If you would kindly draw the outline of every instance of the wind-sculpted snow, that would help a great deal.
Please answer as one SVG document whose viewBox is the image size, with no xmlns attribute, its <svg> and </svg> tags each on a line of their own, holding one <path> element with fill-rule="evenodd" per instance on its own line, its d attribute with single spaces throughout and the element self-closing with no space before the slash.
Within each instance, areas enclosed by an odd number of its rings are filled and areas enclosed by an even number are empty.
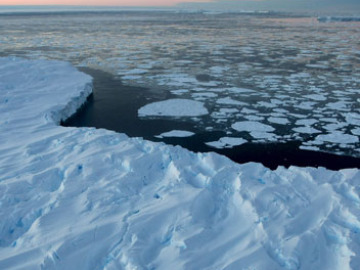
<svg viewBox="0 0 360 270">
<path fill-rule="evenodd" d="M 91 78 L 77 71 L 66 63 L 4 58 L 0 60 L 0 165 L 0 269 L 307 269 L 360 269 L 360 225 L 359 170 L 351 169 L 336 172 L 318 168 L 279 168 L 273 171 L 254 163 L 239 165 L 217 154 L 196 154 L 180 148 L 129 137 L 109 131 L 90 128 L 66 128 L 56 125 L 59 120 L 67 117 L 84 102 L 91 91 Z"/>
</svg>

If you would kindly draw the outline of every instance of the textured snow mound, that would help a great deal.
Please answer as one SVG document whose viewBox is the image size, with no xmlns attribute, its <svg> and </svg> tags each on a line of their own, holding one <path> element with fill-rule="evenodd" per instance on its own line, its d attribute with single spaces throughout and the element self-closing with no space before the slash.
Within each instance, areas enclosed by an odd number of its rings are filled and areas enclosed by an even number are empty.
<svg viewBox="0 0 360 270">
<path fill-rule="evenodd" d="M 59 120 L 67 117 L 84 102 L 91 91 L 91 78 L 77 71 L 66 63 L 0 58 L 0 269 L 327 269 L 359 269 L 360 263 L 360 171 L 355 169 L 334 172 L 323 169 L 280 168 L 272 171 L 258 164 L 238 165 L 216 154 L 195 154 L 184 149 L 127 137 L 122 134 L 90 128 L 66 128 L 55 125 Z"/>
</svg>

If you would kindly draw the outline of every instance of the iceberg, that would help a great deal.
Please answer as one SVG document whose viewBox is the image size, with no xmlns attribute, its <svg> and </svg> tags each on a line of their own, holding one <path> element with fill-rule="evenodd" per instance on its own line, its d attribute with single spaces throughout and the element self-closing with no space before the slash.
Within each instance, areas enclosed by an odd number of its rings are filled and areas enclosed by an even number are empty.
<svg viewBox="0 0 360 270">
<path fill-rule="evenodd" d="M 180 147 L 151 142 L 102 129 L 60 127 L 59 122 L 70 116 L 83 104 L 92 91 L 91 78 L 64 62 L 0 57 L 0 269 L 256 269 L 355 269 L 360 263 L 359 169 L 332 171 L 321 168 L 280 167 L 272 171 L 257 163 L 237 164 L 215 153 L 193 153 Z M 254 131 L 271 131 L 266 127 L 260 126 Z"/>
</svg>

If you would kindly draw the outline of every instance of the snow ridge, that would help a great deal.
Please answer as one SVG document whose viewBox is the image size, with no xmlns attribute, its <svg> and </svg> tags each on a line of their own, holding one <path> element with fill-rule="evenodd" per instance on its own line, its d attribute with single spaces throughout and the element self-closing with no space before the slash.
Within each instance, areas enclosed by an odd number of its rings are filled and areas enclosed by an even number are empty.
<svg viewBox="0 0 360 270">
<path fill-rule="evenodd" d="M 178 147 L 155 143 L 105 130 L 89 128 L 66 128 L 56 125 L 83 103 L 91 92 L 91 78 L 77 71 L 67 63 L 50 61 L 32 61 L 16 58 L 0 58 L 0 194 L 0 269 L 238 269 L 360 269 L 360 207 L 359 170 L 351 169 L 335 172 L 320 168 L 278 168 L 275 172 L 255 163 L 239 165 L 217 154 L 197 154 Z"/>
</svg>

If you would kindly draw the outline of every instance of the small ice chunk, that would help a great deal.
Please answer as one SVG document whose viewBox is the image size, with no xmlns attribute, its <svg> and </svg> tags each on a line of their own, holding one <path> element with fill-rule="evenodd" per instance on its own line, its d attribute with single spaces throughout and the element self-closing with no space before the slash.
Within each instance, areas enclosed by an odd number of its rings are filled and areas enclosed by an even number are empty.
<svg viewBox="0 0 360 270">
<path fill-rule="evenodd" d="M 185 99 L 171 99 L 167 100 L 151 103 L 144 106 L 139 109 L 138 112 L 139 117 L 154 116 L 161 116 L 182 117 L 187 117 L 200 116 L 208 114 L 208 110 L 204 106 L 202 102 Z"/>
<path fill-rule="evenodd" d="M 324 95 L 316 94 L 312 94 L 304 96 L 306 97 L 313 100 L 320 101 L 325 101 L 327 99 Z"/>
<path fill-rule="evenodd" d="M 195 133 L 187 131 L 179 130 L 171 130 L 173 131 L 166 132 L 161 134 L 157 136 L 154 136 L 158 138 L 169 137 L 189 137 L 194 135 Z"/>
<path fill-rule="evenodd" d="M 171 93 L 176 95 L 180 95 L 190 92 L 188 90 L 184 89 L 178 89 L 180 90 L 175 90 L 171 91 Z"/>
<path fill-rule="evenodd" d="M 126 75 L 121 77 L 123 78 L 121 79 L 126 80 L 138 80 L 142 78 L 140 75 Z"/>
<path fill-rule="evenodd" d="M 198 92 L 200 93 L 196 93 L 192 94 L 192 97 L 196 98 L 197 97 L 206 97 L 213 98 L 219 96 L 215 93 L 211 92 Z"/>
<path fill-rule="evenodd" d="M 273 141 L 276 140 L 276 135 L 272 133 L 265 132 L 259 131 L 253 131 L 249 133 L 253 138 L 258 139 L 264 139 Z"/>
<path fill-rule="evenodd" d="M 310 126 L 318 122 L 318 120 L 314 119 L 299 119 L 301 120 L 297 120 L 295 124 L 297 125 L 301 125 Z"/>
<path fill-rule="evenodd" d="M 229 91 L 229 92 L 241 94 L 242 93 L 248 93 L 255 92 L 254 90 L 243 88 L 234 87 L 226 89 Z"/>
<path fill-rule="evenodd" d="M 219 110 L 221 113 L 230 114 L 237 113 L 238 111 L 237 109 L 233 108 L 222 108 Z"/>
<path fill-rule="evenodd" d="M 360 136 L 360 128 L 356 128 L 351 130 L 352 134 L 359 136 Z"/>
<path fill-rule="evenodd" d="M 301 145 L 299 148 L 303 150 L 318 151 L 319 151 L 319 148 L 315 146 L 309 146 Z"/>
<path fill-rule="evenodd" d="M 260 116 L 252 115 L 248 115 L 243 118 L 246 118 L 247 120 L 254 121 L 259 121 L 264 120 L 264 117 Z"/>
<path fill-rule="evenodd" d="M 287 118 L 277 117 L 269 117 L 268 120 L 269 122 L 278 124 L 285 125 L 289 123 L 288 119 Z"/>
<path fill-rule="evenodd" d="M 247 140 L 241 138 L 229 137 L 223 137 L 216 141 L 204 143 L 209 146 L 220 149 L 225 148 L 231 148 L 235 146 L 238 146 L 247 142 Z"/>
<path fill-rule="evenodd" d="M 329 134 L 324 134 L 318 135 L 315 139 L 315 140 L 320 141 L 326 141 L 326 142 L 347 144 L 352 143 L 357 143 L 359 142 L 359 138 L 356 136 L 348 134 L 345 134 L 341 132 L 337 131 L 338 132 L 333 132 Z"/>
<path fill-rule="evenodd" d="M 325 129 L 331 131 L 337 130 L 342 128 L 346 126 L 348 124 L 344 123 L 330 123 L 332 124 L 328 124 L 322 127 Z"/>
<path fill-rule="evenodd" d="M 356 113 L 348 113 L 344 115 L 347 123 L 353 125 L 360 126 L 360 114 Z"/>
<path fill-rule="evenodd" d="M 246 131 L 251 132 L 255 131 L 260 132 L 271 132 L 275 130 L 274 128 L 268 125 L 263 124 L 259 122 L 253 121 L 239 121 L 241 122 L 237 122 L 232 125 L 232 128 L 238 131 Z"/>
<path fill-rule="evenodd" d="M 305 126 L 301 127 L 293 128 L 293 129 L 295 132 L 309 134 L 320 133 L 322 132 L 318 130 L 309 126 Z"/>
<path fill-rule="evenodd" d="M 246 103 L 235 100 L 229 97 L 225 97 L 227 98 L 221 98 L 217 100 L 218 105 L 219 104 L 232 105 L 246 105 Z"/>
</svg>

